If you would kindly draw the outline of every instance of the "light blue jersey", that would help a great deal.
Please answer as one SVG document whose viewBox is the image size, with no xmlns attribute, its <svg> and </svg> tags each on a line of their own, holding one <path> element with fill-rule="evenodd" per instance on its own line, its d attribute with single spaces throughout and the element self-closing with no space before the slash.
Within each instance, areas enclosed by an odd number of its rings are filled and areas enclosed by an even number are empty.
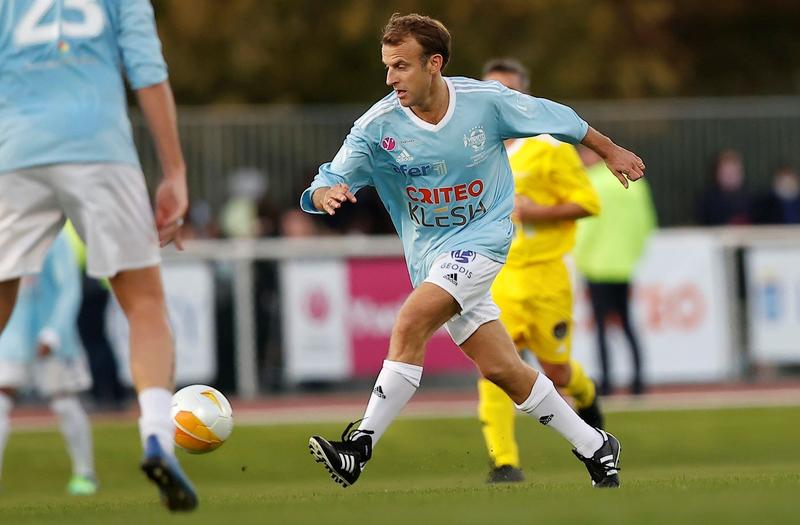
<svg viewBox="0 0 800 525">
<path fill-rule="evenodd" d="M 166 81 L 167 74 L 149 0 L 0 0 L 0 173 L 47 164 L 95 162 L 103 162 L 139 165 L 128 118 L 123 74 L 134 90 Z"/>
<path fill-rule="evenodd" d="M 504 262 L 512 239 L 513 226 L 509 217 L 513 209 L 514 182 L 503 143 L 504 139 L 549 134 L 565 142 L 574 143 L 581 142 L 589 127 L 571 108 L 547 100 L 535 98 L 509 89 L 496 82 L 485 82 L 459 77 L 445 78 L 450 94 L 449 107 L 443 119 L 436 125 L 424 122 L 408 108 L 402 107 L 394 92 L 381 100 L 357 120 L 333 161 L 322 165 L 311 186 L 301 195 L 301 208 L 308 212 L 316 212 L 311 199 L 312 192 L 320 187 L 346 182 L 354 193 L 366 186 L 374 186 L 382 200 L 402 241 L 412 283 L 416 286 L 424 281 L 435 258 L 442 253 L 455 250 L 474 251 L 498 262 Z"/>
<path fill-rule="evenodd" d="M 63 231 L 55 240 L 46 257 L 41 273 L 23 278 L 15 308 L 5 329 L 0 336 L 0 360 L 9 360 L 27 363 L 34 359 L 38 343 L 42 335 L 49 331 L 57 336 L 59 344 L 53 355 L 66 359 L 73 358 L 79 355 L 81 348 L 77 327 L 77 319 L 81 302 L 81 276 L 76 256 L 65 233 Z"/>
</svg>

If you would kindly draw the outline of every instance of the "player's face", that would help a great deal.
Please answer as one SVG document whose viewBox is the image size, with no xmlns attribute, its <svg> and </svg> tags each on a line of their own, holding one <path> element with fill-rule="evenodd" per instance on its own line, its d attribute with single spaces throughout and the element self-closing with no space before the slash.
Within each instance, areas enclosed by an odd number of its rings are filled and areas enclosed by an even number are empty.
<svg viewBox="0 0 800 525">
<path fill-rule="evenodd" d="M 509 88 L 517 91 L 524 92 L 524 87 L 522 79 L 517 73 L 495 71 L 487 74 L 483 79 L 489 81 L 494 80 L 499 82 Z"/>
<path fill-rule="evenodd" d="M 409 38 L 397 45 L 382 45 L 382 60 L 387 69 L 386 84 L 394 89 L 401 104 L 406 107 L 411 107 L 420 105 L 429 97 L 436 67 L 432 63 L 431 59 L 423 59 L 423 50 L 420 44 L 413 38 Z"/>
</svg>

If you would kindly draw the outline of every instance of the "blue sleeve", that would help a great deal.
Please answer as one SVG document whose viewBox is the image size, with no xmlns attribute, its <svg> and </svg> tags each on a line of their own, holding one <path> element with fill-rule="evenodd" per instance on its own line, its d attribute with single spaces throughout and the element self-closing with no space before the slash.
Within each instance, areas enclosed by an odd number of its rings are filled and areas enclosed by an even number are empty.
<svg viewBox="0 0 800 525">
<path fill-rule="evenodd" d="M 121 55 L 125 75 L 132 89 L 140 89 L 164 82 L 167 78 L 167 67 L 161 51 L 161 45 L 156 29 L 153 9 L 150 0 L 127 0 L 116 3 L 118 7 L 117 34 L 117 40 Z"/>
<path fill-rule="evenodd" d="M 70 336 L 75 332 L 82 296 L 81 275 L 75 254 L 64 235 L 62 234 L 57 239 L 48 255 L 43 272 L 50 272 L 49 278 L 55 287 L 54 291 L 55 295 L 51 312 L 41 331 L 51 330 L 58 335 L 62 343 L 69 340 Z"/>
<path fill-rule="evenodd" d="M 301 209 L 309 213 L 322 213 L 314 207 L 311 197 L 316 189 L 341 183 L 348 184 L 350 191 L 354 194 L 364 187 L 373 185 L 372 179 L 373 167 L 373 150 L 370 146 L 367 136 L 361 128 L 354 126 L 346 138 L 342 146 L 332 161 L 321 165 L 318 173 L 309 188 L 305 190 L 301 196 L 300 203 Z"/>
<path fill-rule="evenodd" d="M 500 94 L 496 95 L 498 114 L 499 131 L 502 138 L 517 138 L 548 134 L 561 141 L 573 144 L 580 143 L 588 131 L 588 124 L 578 116 L 574 110 L 566 106 L 546 99 L 538 98 L 509 89 L 499 83 L 495 83 L 502 88 Z"/>
</svg>

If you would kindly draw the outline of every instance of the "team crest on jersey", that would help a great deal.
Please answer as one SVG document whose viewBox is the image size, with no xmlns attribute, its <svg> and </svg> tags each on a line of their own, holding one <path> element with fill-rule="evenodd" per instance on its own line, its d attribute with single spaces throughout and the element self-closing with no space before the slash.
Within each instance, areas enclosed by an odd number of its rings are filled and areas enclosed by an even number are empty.
<svg viewBox="0 0 800 525">
<path fill-rule="evenodd" d="M 464 147 L 471 147 L 476 152 L 480 152 L 484 148 L 486 141 L 486 135 L 482 126 L 478 125 L 470 129 L 464 136 Z"/>
</svg>

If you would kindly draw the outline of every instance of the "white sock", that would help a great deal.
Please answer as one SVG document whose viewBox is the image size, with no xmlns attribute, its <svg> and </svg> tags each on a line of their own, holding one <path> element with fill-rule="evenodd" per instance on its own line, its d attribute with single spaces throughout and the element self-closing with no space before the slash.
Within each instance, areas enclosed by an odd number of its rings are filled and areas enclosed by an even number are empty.
<svg viewBox="0 0 800 525">
<path fill-rule="evenodd" d="M 166 388 L 146 388 L 138 393 L 138 399 L 141 413 L 139 421 L 140 434 L 143 446 L 149 436 L 155 435 L 163 451 L 169 454 L 174 454 L 174 439 L 175 427 L 171 415 L 172 393 Z"/>
<path fill-rule="evenodd" d="M 373 431 L 372 442 L 374 446 L 392 422 L 415 393 L 420 384 L 423 367 L 390 360 L 384 360 L 383 367 L 379 374 L 359 429 Z"/>
<path fill-rule="evenodd" d="M 603 444 L 602 436 L 593 428 L 584 422 L 554 388 L 552 381 L 540 371 L 529 396 L 521 405 L 515 405 L 518 409 L 537 418 L 539 422 L 554 429 L 570 442 L 578 453 L 585 457 L 591 457 Z"/>
<path fill-rule="evenodd" d="M 95 474 L 91 428 L 88 416 L 78 399 L 74 396 L 56 398 L 51 401 L 50 408 L 58 417 L 60 429 L 65 439 L 68 451 L 72 461 L 73 475 L 89 477 L 94 478 Z"/>
<path fill-rule="evenodd" d="M 4 393 L 0 392 L 0 478 L 2 473 L 2 468 L 3 458 L 8 437 L 10 430 L 10 420 L 9 416 L 13 406 L 13 399 Z"/>
</svg>

